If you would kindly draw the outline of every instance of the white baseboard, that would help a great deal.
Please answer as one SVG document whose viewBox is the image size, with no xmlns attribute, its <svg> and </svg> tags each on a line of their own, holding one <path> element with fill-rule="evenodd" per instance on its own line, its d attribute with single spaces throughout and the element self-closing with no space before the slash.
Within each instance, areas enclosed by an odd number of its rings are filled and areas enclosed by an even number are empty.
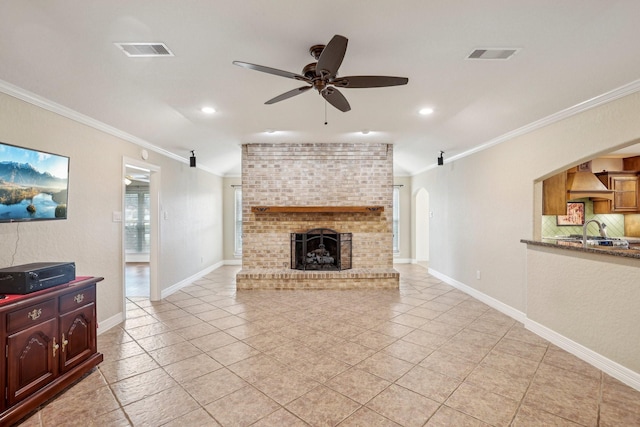
<svg viewBox="0 0 640 427">
<path fill-rule="evenodd" d="M 161 293 L 161 298 L 163 299 L 196 280 L 208 274 L 216 269 L 221 267 L 227 263 L 223 261 L 215 264 L 175 284 L 168 288 L 164 289 Z M 124 312 L 120 312 L 113 316 L 100 322 L 99 323 L 99 327 L 97 333 L 99 335 L 118 325 L 126 320 Z"/>
<path fill-rule="evenodd" d="M 182 288 L 190 284 L 194 281 L 199 279 L 204 276 L 216 269 L 222 267 L 226 263 L 222 261 L 208 267 L 205 269 L 191 276 L 186 278 L 179 282 L 161 291 L 161 299 L 164 299 L 170 295 L 176 292 Z"/>
<path fill-rule="evenodd" d="M 113 316 L 98 323 L 97 334 L 100 335 L 123 322 L 125 320 L 125 316 L 124 312 L 120 312 Z"/>
<path fill-rule="evenodd" d="M 534 321 L 527 318 L 526 314 L 458 281 L 430 268 L 429 267 L 428 272 L 433 276 L 471 296 L 478 300 L 524 324 L 525 328 L 575 356 L 597 368 L 627 385 L 635 389 L 640 391 L 640 373 L 635 372 L 572 340 Z"/>
<path fill-rule="evenodd" d="M 449 277 L 430 268 L 427 270 L 431 275 L 456 288 L 493 308 L 514 319 L 524 324 L 526 318 L 526 314 L 514 308 L 467 285 Z"/>
<path fill-rule="evenodd" d="M 394 258 L 393 261 L 394 264 L 409 264 L 413 263 L 413 260 L 409 258 L 410 259 L 402 258 Z"/>
<path fill-rule="evenodd" d="M 631 370 L 576 342 L 530 319 L 526 319 L 524 323 L 525 327 L 529 330 L 568 352 L 586 362 L 633 388 L 640 391 L 640 374 Z"/>
<path fill-rule="evenodd" d="M 230 260 L 224 260 L 224 265 L 239 266 L 243 265 L 242 264 L 242 260 L 240 259 L 234 259 Z"/>
</svg>

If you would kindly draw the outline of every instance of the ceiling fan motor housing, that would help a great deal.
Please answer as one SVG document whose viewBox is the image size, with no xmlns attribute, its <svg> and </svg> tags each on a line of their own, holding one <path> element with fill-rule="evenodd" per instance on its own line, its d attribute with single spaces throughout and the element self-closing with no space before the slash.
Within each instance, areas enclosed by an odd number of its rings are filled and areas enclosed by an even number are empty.
<svg viewBox="0 0 640 427">
<path fill-rule="evenodd" d="M 317 77 L 316 76 L 316 67 L 317 63 L 315 62 L 307 65 L 303 68 L 302 75 L 306 77 L 311 80 L 312 80 Z"/>
</svg>

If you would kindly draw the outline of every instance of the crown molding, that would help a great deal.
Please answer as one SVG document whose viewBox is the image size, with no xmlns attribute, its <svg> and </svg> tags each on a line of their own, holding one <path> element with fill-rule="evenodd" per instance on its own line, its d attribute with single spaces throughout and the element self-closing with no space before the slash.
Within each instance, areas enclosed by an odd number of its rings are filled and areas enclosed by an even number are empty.
<svg viewBox="0 0 640 427">
<path fill-rule="evenodd" d="M 189 159 L 180 156 L 159 147 L 147 141 L 113 127 L 69 108 L 28 91 L 5 81 L 0 80 L 0 92 L 21 100 L 41 108 L 70 119 L 121 139 L 185 164 L 189 164 Z M 217 176 L 219 175 L 206 167 L 198 166 L 198 168 Z"/>
<path fill-rule="evenodd" d="M 449 158 L 444 160 L 446 164 L 463 158 L 487 149 L 499 144 L 542 128 L 570 117 L 626 96 L 640 91 L 640 79 L 572 106 L 502 135 Z M 0 80 L 0 91 L 11 96 L 73 120 L 134 144 L 186 164 L 188 164 L 189 160 L 154 145 L 144 140 L 101 122 L 62 105 L 49 100 L 5 81 Z M 413 177 L 438 167 L 435 163 L 409 175 Z M 218 176 L 215 172 L 207 168 L 199 166 L 197 167 Z"/>
<path fill-rule="evenodd" d="M 512 139 L 526 134 L 594 108 L 624 97 L 640 91 L 640 79 L 615 89 L 587 100 L 531 123 L 522 127 L 509 132 L 447 159 L 445 159 L 445 164 L 471 155 Z M 438 167 L 435 163 L 420 170 L 411 176 L 415 176 Z"/>
</svg>

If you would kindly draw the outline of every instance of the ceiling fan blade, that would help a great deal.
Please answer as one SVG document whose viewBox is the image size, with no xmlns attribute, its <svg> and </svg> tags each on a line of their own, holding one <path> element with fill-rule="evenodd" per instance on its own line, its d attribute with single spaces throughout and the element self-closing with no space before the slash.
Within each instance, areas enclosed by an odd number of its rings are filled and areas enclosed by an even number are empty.
<svg viewBox="0 0 640 427">
<path fill-rule="evenodd" d="M 271 74 L 284 77 L 309 82 L 311 80 L 299 74 L 294 73 L 269 67 L 254 64 L 238 61 L 233 61 L 233 64 L 241 67 Z"/>
<path fill-rule="evenodd" d="M 408 83 L 408 78 L 403 77 L 383 76 L 347 76 L 345 77 L 341 77 L 332 81 L 331 83 L 342 88 L 371 88 L 404 85 Z"/>
<path fill-rule="evenodd" d="M 331 77 L 335 77 L 345 55 L 347 47 L 348 40 L 346 37 L 339 35 L 335 35 L 325 47 L 322 52 L 318 60 L 316 67 L 316 74 L 318 77 L 322 77 L 323 73 Z"/>
<path fill-rule="evenodd" d="M 303 93 L 312 88 L 312 86 L 303 86 L 305 87 L 300 87 L 284 93 L 269 100 L 264 103 L 266 104 L 273 104 L 292 97 L 300 94 Z"/>
<path fill-rule="evenodd" d="M 345 112 L 350 111 L 351 108 L 348 102 L 342 93 L 336 89 L 331 87 L 329 87 L 320 93 L 325 99 L 329 103 L 340 111 Z"/>
</svg>

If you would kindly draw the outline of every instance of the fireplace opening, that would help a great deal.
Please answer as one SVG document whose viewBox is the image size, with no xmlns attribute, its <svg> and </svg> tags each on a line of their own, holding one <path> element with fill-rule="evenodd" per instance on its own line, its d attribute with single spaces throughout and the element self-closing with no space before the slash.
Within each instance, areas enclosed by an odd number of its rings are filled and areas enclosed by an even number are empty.
<svg viewBox="0 0 640 427">
<path fill-rule="evenodd" d="M 352 260 L 352 233 L 340 233 L 334 230 L 323 228 L 316 228 L 303 233 L 291 233 L 291 269 L 304 270 L 338 271 L 352 268 L 351 264 Z"/>
</svg>

